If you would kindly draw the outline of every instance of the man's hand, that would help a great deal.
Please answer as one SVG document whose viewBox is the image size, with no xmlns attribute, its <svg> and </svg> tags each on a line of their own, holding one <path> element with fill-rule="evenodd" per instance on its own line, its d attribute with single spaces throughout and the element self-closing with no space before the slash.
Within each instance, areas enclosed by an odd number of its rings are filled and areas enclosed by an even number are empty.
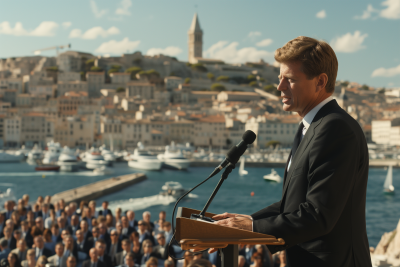
<svg viewBox="0 0 400 267">
<path fill-rule="evenodd" d="M 213 223 L 215 224 L 228 227 L 245 230 L 252 231 L 252 223 L 253 221 L 250 215 L 246 215 L 229 213 L 225 212 L 226 213 L 216 215 L 211 218 L 217 221 Z M 210 254 L 218 250 L 219 249 L 213 248 L 209 248 L 211 249 L 207 252 Z"/>
</svg>

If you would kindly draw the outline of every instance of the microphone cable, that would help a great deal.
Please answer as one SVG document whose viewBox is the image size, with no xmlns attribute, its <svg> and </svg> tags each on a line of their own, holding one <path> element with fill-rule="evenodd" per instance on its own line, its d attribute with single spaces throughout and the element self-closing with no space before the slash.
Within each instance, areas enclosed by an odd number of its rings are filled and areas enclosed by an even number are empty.
<svg viewBox="0 0 400 267">
<path fill-rule="evenodd" d="M 172 225 L 173 235 L 169 243 L 168 244 L 168 256 L 169 256 L 175 260 L 179 260 L 184 259 L 184 257 L 180 258 L 175 258 L 174 256 L 170 255 L 170 249 L 173 244 L 174 241 L 175 243 L 175 244 L 180 246 L 178 242 L 175 238 L 176 231 L 174 222 L 175 212 L 177 206 L 180 201 L 190 193 L 198 187 L 203 184 L 210 179 L 216 175 L 218 173 L 212 173 L 211 175 L 194 187 L 187 192 L 178 199 L 174 206 L 173 212 L 172 215 Z M 191 256 L 198 255 L 209 249 L 207 249 L 196 252 L 192 252 Z M 189 250 L 181 250 L 185 252 Z"/>
</svg>

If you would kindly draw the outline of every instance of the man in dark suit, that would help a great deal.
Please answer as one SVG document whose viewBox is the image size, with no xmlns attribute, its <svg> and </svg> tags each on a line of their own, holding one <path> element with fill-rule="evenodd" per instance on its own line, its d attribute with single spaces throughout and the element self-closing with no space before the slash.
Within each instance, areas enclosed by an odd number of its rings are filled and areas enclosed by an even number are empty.
<svg viewBox="0 0 400 267">
<path fill-rule="evenodd" d="M 145 265 L 146 263 L 150 258 L 151 257 L 161 258 L 161 256 L 153 251 L 153 243 L 148 239 L 147 239 L 143 241 L 143 247 L 142 245 L 143 250 L 143 254 L 141 259 L 140 261 L 140 265 Z"/>
<path fill-rule="evenodd" d="M 165 260 L 168 259 L 168 245 L 166 242 L 166 237 L 164 232 L 159 232 L 156 237 L 157 239 L 158 245 L 153 248 L 153 252 L 159 255 L 160 258 Z M 171 247 L 170 251 L 170 255 L 175 256 L 175 253 L 173 249 Z"/>
<path fill-rule="evenodd" d="M 91 248 L 89 253 L 90 259 L 83 262 L 82 267 L 108 267 L 103 262 L 99 260 L 97 252 L 95 248 Z"/>
<path fill-rule="evenodd" d="M 105 218 L 107 214 L 111 214 L 112 216 L 112 213 L 110 209 L 108 209 L 108 203 L 109 205 L 108 201 L 103 201 L 102 204 L 102 208 L 104 209 L 100 210 L 99 210 L 98 214 L 101 215 L 103 215 Z"/>
<path fill-rule="evenodd" d="M 109 255 L 112 261 L 115 262 L 115 256 L 121 251 L 122 251 L 121 241 L 119 238 L 119 237 L 118 233 L 116 229 L 113 229 L 110 233 L 111 243 L 109 248 L 107 251 L 107 255 Z"/>
<path fill-rule="evenodd" d="M 115 255 L 114 262 L 115 266 L 123 265 L 124 263 L 125 256 L 129 253 L 132 252 L 131 246 L 131 242 L 127 239 L 123 239 L 125 240 L 122 240 L 121 245 L 123 250 Z M 138 263 L 140 259 L 140 255 L 137 255 L 138 260 L 137 260 L 134 262 Z"/>
<path fill-rule="evenodd" d="M 224 214 L 215 216 L 218 224 L 272 235 L 285 240 L 285 245 L 278 247 L 270 247 L 271 252 L 286 249 L 288 266 L 353 266 L 370 267 L 371 263 L 368 240 L 366 235 L 365 212 L 366 191 L 368 175 L 368 150 L 363 132 L 358 123 L 331 98 L 334 89 L 338 65 L 334 50 L 325 42 L 301 36 L 275 51 L 275 58 L 280 64 L 280 83 L 277 89 L 281 92 L 284 111 L 297 112 L 303 119 L 296 134 L 285 172 L 282 196 L 281 200 L 249 216 L 244 215 Z"/>
<path fill-rule="evenodd" d="M 107 266 L 113 266 L 113 263 L 111 257 L 106 254 L 105 255 L 106 248 L 106 244 L 104 240 L 103 239 L 99 239 L 98 241 L 97 239 L 95 246 L 99 259 L 99 261 L 101 261 Z"/>
<path fill-rule="evenodd" d="M 76 239 L 77 237 L 76 243 L 78 251 L 79 252 L 85 253 L 87 257 L 89 255 L 89 251 L 93 246 L 93 244 L 88 240 L 85 241 L 82 231 L 83 230 L 77 230 L 76 233 Z"/>
<path fill-rule="evenodd" d="M 100 238 L 99 228 L 97 227 L 93 227 L 92 232 L 92 236 L 87 239 L 88 243 L 89 241 L 91 245 L 92 243 L 92 247 L 94 247 L 97 240 L 101 239 Z"/>
<path fill-rule="evenodd" d="M 35 250 L 35 255 L 36 259 L 43 255 L 47 257 L 48 258 L 54 254 L 48 249 L 44 247 L 44 241 L 42 236 L 37 236 L 34 238 Z"/>
</svg>

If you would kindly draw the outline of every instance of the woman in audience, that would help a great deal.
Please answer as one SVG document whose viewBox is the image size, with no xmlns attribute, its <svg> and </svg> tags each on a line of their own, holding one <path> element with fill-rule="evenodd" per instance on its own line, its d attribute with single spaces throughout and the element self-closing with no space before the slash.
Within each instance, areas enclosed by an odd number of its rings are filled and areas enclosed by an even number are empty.
<svg viewBox="0 0 400 267">
<path fill-rule="evenodd" d="M 148 261 L 146 263 L 146 267 L 157 267 L 158 265 L 158 261 L 156 257 L 150 257 Z"/>
<path fill-rule="evenodd" d="M 47 257 L 43 255 L 39 257 L 36 263 L 36 266 L 34 267 L 46 267 L 47 261 Z"/>
<path fill-rule="evenodd" d="M 26 260 L 22 261 L 22 267 L 34 267 L 36 266 L 35 249 L 29 249 L 27 252 Z"/>
<path fill-rule="evenodd" d="M 258 252 L 254 252 L 251 259 L 253 263 L 253 264 L 249 266 L 252 267 L 263 267 L 263 256 L 262 254 Z"/>
<path fill-rule="evenodd" d="M 43 233 L 43 237 L 45 242 L 44 247 L 48 249 L 54 254 L 55 254 L 55 250 L 56 242 L 54 242 L 52 238 L 52 234 L 51 229 L 45 229 Z"/>
<path fill-rule="evenodd" d="M 3 267 L 21 267 L 21 265 L 17 255 L 16 254 L 11 252 L 12 253 L 9 253 L 7 258 L 8 259 L 4 258 L 0 261 L 0 266 Z"/>
<path fill-rule="evenodd" d="M 176 266 L 177 267 L 188 267 L 191 262 L 193 261 L 193 257 L 191 253 L 192 252 L 186 251 L 184 255 L 184 259 L 178 260 Z"/>
<path fill-rule="evenodd" d="M 256 245 L 255 247 L 258 253 L 262 254 L 263 260 L 263 267 L 272 267 L 273 265 L 272 260 L 272 256 L 269 251 L 267 247 L 264 245 Z"/>
</svg>

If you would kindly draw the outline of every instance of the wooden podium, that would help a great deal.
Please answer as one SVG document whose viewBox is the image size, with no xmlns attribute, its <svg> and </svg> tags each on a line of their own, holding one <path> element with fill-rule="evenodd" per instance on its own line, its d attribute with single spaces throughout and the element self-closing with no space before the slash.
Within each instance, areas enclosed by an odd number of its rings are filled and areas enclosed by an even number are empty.
<svg viewBox="0 0 400 267">
<path fill-rule="evenodd" d="M 236 229 L 218 225 L 211 223 L 190 219 L 191 214 L 199 214 L 200 211 L 188 208 L 180 207 L 178 209 L 176 221 L 176 231 L 175 238 L 180 244 L 182 250 L 197 249 L 220 248 L 222 267 L 238 267 L 238 244 L 250 244 L 254 245 L 258 244 L 273 245 L 284 245 L 285 243 L 283 239 L 279 238 L 278 239 L 273 236 L 244 230 Z M 211 217 L 217 214 L 207 213 L 204 216 Z"/>
</svg>

